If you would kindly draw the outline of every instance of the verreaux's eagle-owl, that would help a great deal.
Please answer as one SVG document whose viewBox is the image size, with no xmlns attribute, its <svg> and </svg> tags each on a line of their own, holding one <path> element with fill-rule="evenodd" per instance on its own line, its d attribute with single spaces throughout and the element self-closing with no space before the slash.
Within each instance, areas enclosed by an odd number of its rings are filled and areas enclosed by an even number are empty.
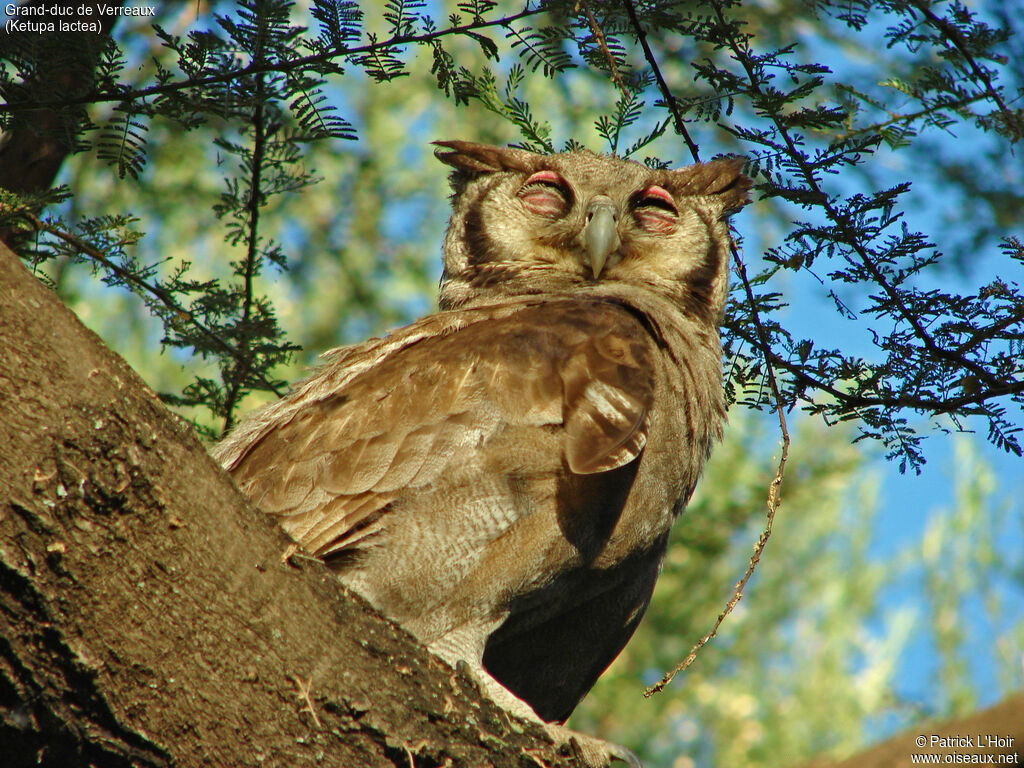
<svg viewBox="0 0 1024 768">
<path fill-rule="evenodd" d="M 461 141 L 439 142 L 438 157 L 453 168 L 454 210 L 445 241 L 440 311 L 380 338 L 327 352 L 324 365 L 286 397 L 250 416 L 215 449 L 240 489 L 345 582 L 450 663 L 466 662 L 500 705 L 550 724 L 563 722 L 631 636 L 647 606 L 666 547 L 669 529 L 684 507 L 725 421 L 718 330 L 728 287 L 729 237 L 725 217 L 745 204 L 750 183 L 736 157 L 672 170 L 655 170 L 619 158 L 578 151 L 548 156 Z M 613 745 L 579 735 L 586 758 L 595 766 L 625 754 Z M 557 739 L 573 732 L 549 724 Z"/>
</svg>

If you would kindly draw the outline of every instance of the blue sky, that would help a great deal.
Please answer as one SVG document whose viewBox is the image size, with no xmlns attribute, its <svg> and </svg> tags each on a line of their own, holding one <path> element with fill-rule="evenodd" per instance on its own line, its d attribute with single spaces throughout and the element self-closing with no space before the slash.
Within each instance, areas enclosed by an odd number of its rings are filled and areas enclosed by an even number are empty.
<svg viewBox="0 0 1024 768">
<path fill-rule="evenodd" d="M 974 433 L 946 434 L 935 426 L 953 427 L 948 420 L 907 414 L 913 424 L 928 437 L 923 446 L 927 461 L 919 475 L 910 470 L 900 475 L 896 462 L 885 460 L 871 440 L 859 443 L 872 458 L 869 466 L 881 479 L 880 508 L 876 517 L 872 555 L 885 561 L 902 555 L 914 559 L 930 519 L 955 505 L 955 482 L 960 469 L 955 452 L 955 442 L 969 440 L 985 463 L 990 464 L 997 482 L 991 501 L 1010 505 L 1009 524 L 999 534 L 999 550 L 1010 560 L 1024 567 L 1024 460 L 994 447 L 985 439 L 986 421 L 976 418 L 965 423 Z M 793 333 L 815 338 L 818 343 L 877 360 L 865 323 L 839 317 L 818 282 L 806 277 L 790 279 L 785 290 L 790 305 L 782 320 Z M 971 222 L 957 215 L 958 199 L 952 191 L 946 192 L 926 178 L 912 189 L 904 209 L 908 226 L 926 233 L 941 245 L 945 231 L 958 227 L 970 227 Z M 929 702 L 934 696 L 938 659 L 933 644 L 924 632 L 913 635 L 902 657 L 895 685 L 899 696 L 915 702 Z M 931 286 L 968 293 L 997 276 L 1024 285 L 1024 275 L 1019 264 L 1004 257 L 995 248 L 977 255 L 964 273 L 949 270 L 927 278 Z M 1001 698 L 991 657 L 992 650 L 988 624 L 979 605 L 969 603 L 962 614 L 971 621 L 966 630 L 971 647 L 972 667 L 980 705 L 989 704 Z M 884 611 L 921 605 L 921 581 L 911 575 L 906 581 L 891 585 L 883 591 L 881 607 Z M 1024 617 L 1024 580 L 1019 575 L 1016 581 L 1006 579 L 994 585 L 1008 608 L 1002 630 Z M 970 145 L 971 128 L 959 134 L 940 135 L 937 140 L 941 149 L 955 155 Z M 876 159 L 887 171 L 879 175 L 895 180 L 913 175 L 900 162 L 882 152 Z M 928 615 L 918 615 L 918 628 L 927 623 Z M 1015 406 L 1006 403 L 1012 414 Z"/>
</svg>

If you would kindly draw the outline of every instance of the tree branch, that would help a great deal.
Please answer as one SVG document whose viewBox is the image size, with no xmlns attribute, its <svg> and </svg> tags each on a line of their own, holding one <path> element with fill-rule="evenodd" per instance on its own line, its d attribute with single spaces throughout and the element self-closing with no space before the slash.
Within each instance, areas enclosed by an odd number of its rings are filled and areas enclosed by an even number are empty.
<svg viewBox="0 0 1024 768">
<path fill-rule="evenodd" d="M 629 94 L 624 84 L 614 57 L 608 48 L 603 30 L 593 14 L 588 2 L 584 0 L 578 0 L 577 8 L 582 9 L 586 17 L 588 25 L 600 50 L 607 61 L 613 81 L 624 97 L 628 98 Z"/>
<path fill-rule="evenodd" d="M 956 755 L 959 759 L 956 764 L 986 764 L 986 760 L 991 759 L 993 765 L 1019 765 L 1024 754 L 1024 718 L 1020 717 L 1024 709 L 1024 693 L 1018 693 L 987 709 L 964 717 L 923 724 L 852 756 L 838 761 L 817 760 L 803 768 L 910 768 L 915 765 L 933 764 L 912 756 L 936 755 L 940 758 L 934 764 L 955 764 L 946 758 Z M 946 744 L 959 743 L 960 738 L 971 737 L 972 745 L 959 747 L 939 747 L 940 741 L 933 741 L 933 737 L 949 739 Z M 989 736 L 993 739 L 990 747 Z"/>
<path fill-rule="evenodd" d="M 997 106 L 1002 113 L 1009 113 L 1008 108 L 993 85 L 987 71 L 979 65 L 970 51 L 966 41 L 956 27 L 944 19 L 937 16 L 930 10 L 930 3 L 923 0 L 909 0 L 909 4 L 918 10 L 925 18 L 940 34 L 943 40 L 948 40 L 964 59 L 973 75 L 983 83 L 987 95 Z"/>
<path fill-rule="evenodd" d="M 662 73 L 655 57 L 647 41 L 646 34 L 638 17 L 632 0 L 623 0 L 623 4 L 635 33 L 644 53 L 645 58 L 651 68 L 666 107 L 672 116 L 674 129 L 678 135 L 682 136 L 687 145 L 694 162 L 699 162 L 699 147 L 690 136 L 677 103 Z"/>
<path fill-rule="evenodd" d="M 194 88 L 200 89 L 262 74 L 302 71 L 331 61 L 336 58 L 375 53 L 387 48 L 415 43 L 429 43 L 442 38 L 499 26 L 509 26 L 512 22 L 545 12 L 544 8 L 530 8 L 528 4 L 522 11 L 490 21 L 480 20 L 465 24 L 453 26 L 434 32 L 393 36 L 387 40 L 354 47 L 340 47 L 327 51 L 285 61 L 263 62 L 256 61 L 245 67 L 221 74 L 170 82 L 146 88 L 119 91 L 112 93 L 93 92 L 85 96 L 66 99 L 56 99 L 8 104 L 0 104 L 0 114 L 12 114 L 31 109 L 64 107 L 111 102 L 126 102 L 146 99 Z"/>
<path fill-rule="evenodd" d="M 736 268 L 744 287 L 760 342 L 757 346 L 762 353 L 765 362 L 770 387 L 775 401 L 781 436 L 781 452 L 776 472 L 770 483 L 766 503 L 767 509 L 765 525 L 755 545 L 746 570 L 741 578 L 734 586 L 733 594 L 711 628 L 691 649 L 687 656 L 674 668 L 665 674 L 662 679 L 644 691 L 645 698 L 663 690 L 675 676 L 690 666 L 703 646 L 716 636 L 719 628 L 741 599 L 746 585 L 753 574 L 771 536 L 775 516 L 781 504 L 781 487 L 784 477 L 791 442 L 781 395 L 775 374 L 769 340 L 759 315 L 744 263 L 734 244 L 731 249 Z"/>
<path fill-rule="evenodd" d="M 198 317 L 175 300 L 169 292 L 140 278 L 135 274 L 123 268 L 107 257 L 104 252 L 74 235 L 39 218 L 26 210 L 23 215 L 36 231 L 49 233 L 62 240 L 77 251 L 86 255 L 94 261 L 102 265 L 126 284 L 133 286 L 137 293 L 152 295 L 166 308 L 180 317 L 184 318 L 215 346 L 237 361 L 243 353 L 229 344 L 200 321 Z M 259 380 L 267 389 L 280 397 L 285 393 L 280 386 L 260 375 Z"/>
<path fill-rule="evenodd" d="M 822 189 L 814 172 L 808 165 L 796 142 L 777 112 L 773 110 L 764 110 L 786 145 L 790 161 L 795 164 L 807 187 L 817 195 L 822 209 L 842 235 L 840 239 L 850 247 L 872 279 L 883 291 L 900 317 L 909 325 L 926 350 L 935 358 L 948 362 L 973 374 L 993 388 L 1006 386 L 1001 381 L 980 364 L 939 345 L 914 313 L 910 311 L 901 295 L 881 273 L 871 256 L 851 230 L 847 218 L 841 214 L 832 203 L 827 193 Z M 766 98 L 759 84 L 759 79 L 751 63 L 749 49 L 741 45 L 731 33 L 724 41 L 746 73 L 752 95 L 759 99 Z M 729 28 L 720 4 L 715 1 L 714 10 L 723 30 Z M 1011 384 L 1007 389 L 1016 391 Z"/>
<path fill-rule="evenodd" d="M 5 415 L 0 421 L 0 649 L 0 732 L 5 768 L 96 764 L 114 768 L 297 765 L 394 767 L 411 749 L 427 764 L 520 768 L 527 750 L 552 768 L 570 768 L 572 761 L 558 757 L 537 726 L 516 721 L 476 692 L 474 686 L 353 595 L 319 562 L 285 558 L 290 542 L 276 524 L 244 501 L 206 451 L 133 372 L 28 273 L 14 254 L 0 245 L 0 397 Z"/>
</svg>

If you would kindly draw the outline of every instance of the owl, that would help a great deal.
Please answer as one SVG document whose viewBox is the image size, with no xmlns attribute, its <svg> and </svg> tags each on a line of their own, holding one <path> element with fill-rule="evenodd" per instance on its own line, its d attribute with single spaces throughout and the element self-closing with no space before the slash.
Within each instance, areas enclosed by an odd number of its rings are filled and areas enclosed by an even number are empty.
<svg viewBox="0 0 1024 768">
<path fill-rule="evenodd" d="M 630 638 L 648 605 L 673 523 L 685 507 L 725 419 L 718 330 L 728 289 L 729 237 L 726 216 L 745 205 L 750 184 L 735 157 L 668 171 L 586 151 L 547 155 L 462 141 L 438 142 L 437 158 L 452 167 L 453 213 L 445 240 L 439 311 L 383 337 L 326 352 L 323 365 L 288 395 L 244 420 L 215 450 L 239 488 L 344 582 L 451 664 L 467 667 L 497 703 L 524 717 L 542 722 L 558 743 L 569 742 L 592 767 L 635 758 L 624 749 L 561 725 Z"/>
</svg>

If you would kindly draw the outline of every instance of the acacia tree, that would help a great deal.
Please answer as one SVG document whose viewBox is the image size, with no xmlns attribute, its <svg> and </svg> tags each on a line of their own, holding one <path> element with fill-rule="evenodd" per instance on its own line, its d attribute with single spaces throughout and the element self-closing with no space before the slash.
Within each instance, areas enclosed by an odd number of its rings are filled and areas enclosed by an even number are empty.
<svg viewBox="0 0 1024 768">
<path fill-rule="evenodd" d="M 1 227 L 36 274 L 59 283 L 70 264 L 87 263 L 106 284 L 130 289 L 162 323 L 163 345 L 207 362 L 184 387 L 160 395 L 210 437 L 231 426 L 249 392 L 281 393 L 296 343 L 282 332 L 266 270 L 303 269 L 304 249 L 287 247 L 297 236 L 281 223 L 290 199 L 310 200 L 318 193 L 310 163 L 356 139 L 372 137 L 371 115 L 338 98 L 339 83 L 362 82 L 370 93 L 400 86 L 406 77 L 448 101 L 441 107 L 472 118 L 474 139 L 513 140 L 538 152 L 587 143 L 653 164 L 708 159 L 721 150 L 747 154 L 764 215 L 781 221 L 782 235 L 747 234 L 765 251 L 763 260 L 736 253 L 736 279 L 725 334 L 728 393 L 742 405 L 776 410 L 787 445 L 785 414 L 799 407 L 829 422 L 850 421 L 863 437 L 878 440 L 902 470 L 924 462 L 923 436 L 909 418 L 924 413 L 942 430 L 983 426 L 993 444 L 1019 455 L 1023 302 L 1015 277 L 1024 253 L 1013 232 L 997 226 L 1022 193 L 995 172 L 1022 134 L 1020 73 L 1008 64 L 1020 42 L 1008 4 L 992 4 L 981 15 L 956 4 L 918 2 L 781 4 L 771 8 L 753 3 L 553 2 L 511 6 L 485 1 L 460 3 L 446 19 L 418 2 L 313 2 L 306 11 L 281 0 L 219 5 L 211 18 L 189 19 L 165 9 L 151 33 L 163 46 L 140 57 L 136 38 L 115 36 L 131 20 L 108 14 L 96 33 L 70 37 L 17 28 L 4 38 L 4 145 L 0 147 Z M 146 156 L 168 151 L 181 129 L 207 136 L 205 161 L 226 175 L 207 206 L 225 230 L 224 258 L 203 260 L 145 250 L 130 209 L 75 211 L 69 188 L 50 189 L 56 169 L 69 153 L 108 162 L 124 187 L 146 184 Z M 954 129 L 976 136 L 972 175 L 955 162 L 941 164 L 933 175 L 965 186 L 972 179 L 973 235 L 943 252 L 905 222 L 914 193 L 906 179 L 880 185 L 878 157 L 936 157 L 935 134 Z M 819 281 L 837 315 L 865 324 L 871 352 L 854 354 L 785 325 L 785 280 L 805 275 Z M 932 287 L 970 249 L 999 252 L 1000 272 L 970 293 Z M 824 66 L 841 44 L 872 52 L 876 68 L 866 74 Z M 343 248 L 344 277 L 354 303 L 375 304 L 355 264 L 357 248 Z M 820 46 L 797 45 L 796 11 L 812 14 Z M 341 208 L 381 207 L 378 190 L 338 201 Z M 25 149 L 45 147 L 45 169 Z M 592 119 L 587 135 L 577 135 L 580 114 Z M 778 504 L 776 482 L 769 497 L 770 515 Z"/>
<path fill-rule="evenodd" d="M 96 57 L 70 59 L 61 38 L 22 32 L 8 35 L 3 81 L 5 130 L 67 136 L 65 151 L 92 150 L 122 177 L 139 175 L 145 164 L 147 131 L 154 122 L 173 121 L 187 128 L 214 130 L 213 146 L 230 175 L 214 208 L 238 257 L 230 280 L 196 281 L 185 264 L 163 271 L 132 258 L 130 216 L 106 213 L 69 226 L 36 217 L 34 211 L 68 193 L 35 188 L 38 198 L 5 197 L 7 223 L 40 233 L 23 253 L 36 268 L 56 258 L 88 260 L 108 282 L 135 290 L 165 323 L 166 344 L 218 359 L 219 377 L 198 379 L 169 402 L 206 407 L 229 427 L 245 392 L 282 389 L 272 371 L 296 349 L 283 338 L 270 304 L 253 289 L 262 269 L 287 264 L 285 249 L 262 234 L 268 210 L 281 195 L 299 192 L 317 180 L 301 163 L 307 144 L 357 139 L 358 131 L 331 99 L 331 82 L 359 72 L 385 87 L 422 64 L 409 51 L 426 48 L 438 90 L 457 104 L 475 102 L 515 126 L 525 147 L 552 152 L 560 110 L 527 100 L 530 79 L 546 77 L 570 89 L 586 78 L 605 77 L 612 110 L 595 118 L 594 129 L 612 151 L 639 158 L 669 132 L 688 150 L 674 162 L 704 159 L 721 148 L 744 152 L 762 198 L 794 213 L 789 231 L 766 248 L 766 268 L 748 276 L 740 266 L 726 337 L 731 390 L 754 407 L 802 407 L 830 421 L 853 420 L 865 436 L 880 439 L 902 468 L 921 465 L 921 435 L 908 426 L 907 413 L 930 414 L 952 429 L 980 416 L 994 444 L 1018 454 L 1021 298 L 1013 279 L 996 277 L 971 296 L 920 287 L 950 259 L 903 220 L 908 180 L 881 190 L 830 183 L 864 167 L 883 148 L 913 152 L 917 135 L 958 125 L 983 131 L 977 162 L 1003 159 L 1022 134 L 1021 111 L 1010 107 L 1020 86 L 1006 60 L 1012 43 L 1009 9 L 999 4 L 983 17 L 960 6 L 919 2 L 814 4 L 823 31 L 853 39 L 871 29 L 861 49 L 883 41 L 893 52 L 888 80 L 838 76 L 792 44 L 761 45 L 768 12 L 752 3 L 713 2 L 680 8 L 668 3 L 532 4 L 511 12 L 490 1 L 463 3 L 442 23 L 418 3 L 385 3 L 380 16 L 351 2 L 311 3 L 311 29 L 295 25 L 296 8 L 284 1 L 227 5 L 212 26 L 181 36 L 153 25 L 163 48 L 146 65 L 142 80 L 128 78 L 126 53 L 110 38 Z M 877 355 L 859 358 L 789 332 L 778 318 L 785 297 L 773 286 L 791 271 L 811 273 L 825 284 L 839 314 L 869 324 Z M 94 74 L 63 86 L 42 76 L 56 63 L 77 72 L 95 60 Z M 999 242 L 1008 275 L 1024 256 L 1014 232 L 1003 232 Z M 986 195 L 997 214 L 999 187 L 993 184 Z M 1002 27 L 986 18 L 1002 13 Z"/>
</svg>

